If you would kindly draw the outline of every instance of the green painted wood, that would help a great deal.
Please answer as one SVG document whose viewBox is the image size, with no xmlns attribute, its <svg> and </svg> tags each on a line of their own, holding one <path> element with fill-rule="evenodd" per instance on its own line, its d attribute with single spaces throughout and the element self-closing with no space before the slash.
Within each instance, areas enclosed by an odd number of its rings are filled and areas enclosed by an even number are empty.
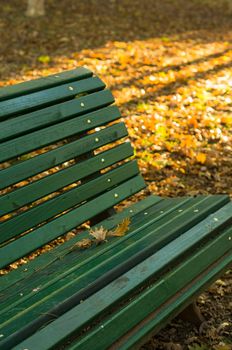
<svg viewBox="0 0 232 350">
<path fill-rule="evenodd" d="M 72 99 L 77 95 L 87 88 L 87 86 L 91 87 L 91 90 L 96 91 L 101 89 L 105 87 L 105 85 L 98 77 L 92 77 L 85 80 L 75 81 L 55 87 L 33 93 L 26 95 L 20 96 L 13 99 L 7 100 L 0 102 L 0 121 L 9 118 L 10 116 L 14 116 L 18 115 L 42 108 L 57 103 Z"/>
<path fill-rule="evenodd" d="M 20 118 L 12 118 L 8 120 L 1 122 L 0 137 L 1 142 L 6 140 L 13 139 L 24 134 L 67 120 L 71 118 L 79 116 L 83 114 L 83 108 L 80 104 L 79 99 L 73 99 L 73 100 L 58 104 L 45 108 L 20 116 Z M 90 111 L 95 109 L 104 108 L 106 101 L 99 99 L 92 99 L 92 96 L 87 96 L 83 119 L 87 117 L 91 121 L 91 125 L 87 125 L 90 127 L 95 127 L 95 113 L 100 113 L 100 111 L 95 112 L 91 114 L 87 115 Z M 117 114 L 120 118 L 120 113 L 117 107 L 115 105 L 107 108 L 106 110 L 109 116 L 109 122 L 110 120 L 111 114 L 115 115 Z M 109 103 L 113 103 L 113 97 L 109 96 Z M 105 112 L 103 109 L 102 111 L 103 115 Z"/>
<path fill-rule="evenodd" d="M 168 241 L 176 236 L 175 226 L 179 222 L 183 223 L 183 226 L 178 226 L 180 233 L 186 228 L 187 230 L 186 222 L 188 223 L 188 218 L 197 207 L 200 212 L 199 214 L 195 213 L 196 218 L 200 217 L 198 220 L 202 219 L 202 214 L 209 214 L 213 210 L 219 205 L 219 203 L 223 204 L 222 198 L 220 195 L 218 199 L 218 204 L 209 202 L 207 197 L 203 196 L 195 199 L 187 198 L 167 199 L 160 202 L 146 211 L 146 215 L 142 213 L 134 218 L 130 226 L 131 228 L 129 233 L 125 237 L 121 237 L 119 241 L 109 243 L 105 246 L 99 247 L 97 255 L 95 250 L 94 255 L 91 249 L 84 252 L 78 259 L 78 270 L 83 259 L 84 264 L 89 263 L 91 264 L 85 268 L 84 272 L 91 270 L 91 266 L 97 266 L 100 261 L 93 261 L 99 257 L 105 261 L 112 256 L 116 256 L 123 251 L 122 253 L 129 257 L 133 256 L 145 247 L 148 246 L 153 246 L 152 251 L 159 248 Z M 50 276 L 59 269 L 58 279 L 61 280 L 61 270 L 57 267 L 51 267 L 51 271 L 46 265 L 46 271 Z M 69 253 L 68 255 L 71 259 L 65 260 L 65 273 L 68 272 L 68 267 L 73 258 Z M 70 244 L 74 244 L 82 238 L 87 238 L 88 234 L 85 235 L 77 236 L 75 240 Z M 42 282 L 39 278 L 39 273 L 37 269 L 35 279 L 36 283 L 42 284 Z M 30 279 L 28 287 L 26 283 L 24 286 L 26 290 L 33 283 Z M 62 255 L 54 254 L 58 259 L 62 257 L 64 260 L 64 255 L 62 251 Z M 76 254 L 74 254 L 74 265 L 76 269 Z M 132 245 L 138 241 L 138 249 Z M 204 208 L 209 205 L 207 212 Z M 128 258 L 120 260 L 122 261 L 127 260 L 128 265 Z M 68 245 L 67 250 L 69 252 L 70 245 Z M 9 293 L 7 293 L 7 298 L 9 301 Z M 76 273 L 79 277 L 80 272 Z M 118 266 L 120 261 L 116 262 Z M 183 212 L 183 208 L 185 208 L 185 212 Z M 21 289 L 19 285 L 17 289 Z M 24 289 L 20 291 L 24 293 Z M 45 282 L 47 283 L 45 276 Z"/>
<path fill-rule="evenodd" d="M 116 190 L 114 189 L 107 192 L 71 211 L 61 216 L 32 232 L 9 244 L 3 248 L 0 248 L 0 266 L 3 267 L 25 255 L 65 233 L 94 216 L 122 201 L 122 200 L 144 188 L 145 184 L 143 179 L 140 175 L 135 177 L 118 186 Z M 117 196 L 114 196 L 116 192 Z"/>
<path fill-rule="evenodd" d="M 146 327 L 138 329 L 138 326 L 131 334 L 131 338 L 124 343 L 123 341 L 125 338 L 120 341 L 120 349 L 139 349 L 140 345 L 144 344 L 146 340 L 150 339 L 149 335 L 156 333 L 168 323 L 172 319 L 178 315 L 186 307 L 192 302 L 205 290 L 225 272 L 229 267 L 231 263 L 231 254 L 227 253 L 217 260 L 217 262 L 211 265 L 209 270 L 208 269 L 202 273 L 181 290 L 181 293 L 177 293 L 175 297 L 170 299 L 167 303 L 168 308 L 166 305 L 162 308 L 162 306 L 157 310 L 156 317 L 151 320 L 152 321 L 146 323 Z M 111 350 L 115 349 L 115 345 L 117 346 L 118 343 L 112 345 Z"/>
<path fill-rule="evenodd" d="M 45 77 L 17 84 L 11 86 L 7 86 L 0 89 L 0 101 L 13 98 L 30 93 L 49 88 L 73 81 L 87 78 L 92 76 L 92 72 L 84 67 L 80 67 L 73 70 L 58 73 Z"/>
<path fill-rule="evenodd" d="M 101 170 L 127 158 L 133 155 L 133 149 L 129 142 L 119 145 L 107 151 L 105 151 L 87 160 L 78 163 L 53 174 L 47 176 L 43 178 L 2 196 L 0 199 L 0 215 L 4 215 L 28 204 L 51 193 L 56 191 L 61 188 L 78 181 L 85 177 L 90 175 L 93 173 Z M 0 223 L 0 243 L 1 241 L 1 230 L 6 231 L 2 229 Z M 100 161 L 104 158 L 104 162 Z M 16 223 L 14 227 L 18 227 Z"/>
<path fill-rule="evenodd" d="M 27 296 L 24 296 L 19 299 L 14 297 L 10 303 L 10 311 L 2 317 L 1 322 L 5 320 L 9 323 L 12 316 L 14 321 L 14 327 L 17 323 L 20 328 L 24 324 L 34 320 L 38 314 L 55 314 L 54 310 L 51 310 L 52 305 L 58 305 L 60 301 L 65 300 L 67 301 L 70 296 L 74 295 L 77 290 L 82 290 L 86 285 L 94 294 L 94 288 L 97 278 L 100 278 L 108 273 L 112 279 L 116 279 L 115 273 L 115 269 L 120 269 L 120 273 L 125 272 L 135 264 L 137 264 L 146 258 L 146 256 L 141 257 L 135 261 L 134 259 L 144 248 L 144 242 L 147 242 L 147 246 L 154 245 L 152 253 L 174 239 L 173 234 L 177 235 L 177 232 L 182 232 L 189 227 L 185 223 L 187 217 L 189 217 L 187 211 L 177 218 L 178 204 L 171 215 L 163 214 L 163 218 L 166 224 L 162 225 L 162 221 L 159 218 L 160 212 L 164 207 L 157 208 L 159 214 L 155 220 L 159 223 L 147 226 L 147 230 L 143 227 L 138 230 L 137 223 L 131 225 L 132 232 L 125 237 L 119 239 L 118 247 L 108 247 L 108 252 L 96 258 L 94 253 L 95 249 L 88 251 L 91 258 L 86 266 L 79 268 L 80 262 L 79 258 L 77 268 L 77 252 L 73 253 L 73 257 L 76 264 L 74 265 L 75 273 L 69 274 L 66 278 L 63 274 L 63 277 L 59 266 L 61 262 L 57 262 L 57 266 L 53 266 L 53 271 L 45 270 L 51 278 L 53 272 L 59 270 L 60 273 L 57 276 L 56 283 L 53 283 L 52 288 L 45 289 L 41 280 L 37 279 L 36 284 L 29 280 L 27 285 L 25 285 L 25 291 L 18 289 L 23 295 L 37 286 L 41 286 L 39 294 L 31 292 L 31 296 L 29 300 L 25 300 Z M 186 200 L 182 199 L 182 208 L 188 205 L 193 211 L 196 206 L 193 206 L 192 199 Z M 203 209 L 206 205 L 207 198 L 201 198 L 198 204 L 199 210 Z M 20 311 L 18 313 L 18 320 L 16 320 L 16 312 L 21 309 L 30 310 L 30 315 L 24 310 L 20 318 Z M 62 259 L 62 264 L 66 266 L 65 275 L 70 265 L 66 259 Z M 167 200 L 163 202 L 169 202 L 178 203 L 178 200 Z M 140 241 L 135 236 L 136 230 L 140 235 Z M 175 224 L 181 220 L 183 227 Z M 55 296 L 61 292 L 62 294 L 59 299 Z M 126 270 L 121 269 L 120 264 L 125 266 Z M 49 299 L 51 299 L 50 304 L 50 308 L 45 306 L 49 305 Z M 212 238 L 212 231 L 210 231 L 210 238 Z M 207 238 L 206 233 L 202 238 Z M 129 260 L 134 260 L 132 265 Z M 169 233 L 169 241 L 166 240 Z M 9 294 L 8 292 L 8 301 L 10 300 Z M 35 304 L 35 308 L 30 306 Z M 105 284 L 110 282 L 108 279 Z M 50 284 L 48 280 L 46 285 Z M 1 307 L 4 308 L 4 302 Z M 222 227 L 221 221 L 220 226 Z"/>
<path fill-rule="evenodd" d="M 47 200 L 41 204 L 26 211 L 0 225 L 0 234 L 4 242 L 11 238 L 16 237 L 20 234 L 53 217 L 85 201 L 90 199 L 138 174 L 139 170 L 136 161 L 132 161 L 122 165 L 98 177 L 94 180 L 88 182 L 82 185 L 80 185 L 57 196 L 51 199 Z M 100 158 L 98 162 L 102 162 Z"/>
<path fill-rule="evenodd" d="M 20 346 L 30 347 L 32 344 L 36 344 L 38 339 L 44 339 L 40 344 L 40 349 L 49 349 L 68 337 L 75 331 L 80 330 L 94 318 L 104 312 L 123 297 L 151 278 L 157 270 L 161 270 L 165 267 L 185 251 L 191 250 L 192 245 L 196 245 L 203 235 L 208 234 L 212 231 L 217 230 L 222 224 L 221 217 L 230 215 L 231 203 L 214 214 L 220 219 L 216 223 L 212 218 L 208 218 L 178 238 L 132 269 L 86 300 L 56 320 L 21 344 Z M 215 252 L 219 257 L 222 253 L 221 249 L 226 250 L 231 249 L 231 244 L 228 248 L 228 239 L 231 234 L 231 228 L 220 237 L 216 238 L 217 242 Z M 208 258 L 217 260 L 216 255 L 207 253 L 215 243 L 215 240 L 207 244 L 200 252 L 203 264 L 205 264 L 204 268 L 209 265 Z M 195 253 L 187 262 L 189 262 L 186 276 L 190 281 L 192 277 L 189 273 L 189 265 L 191 270 L 193 265 L 197 270 L 198 263 L 192 264 L 192 259 L 198 262 L 199 253 Z M 158 295 L 164 298 L 168 298 L 165 293 L 157 294 L 156 289 L 151 300 L 156 301 Z M 158 289 L 162 290 L 164 288 L 159 286 L 161 282 L 158 282 Z M 140 302 L 137 302 L 138 307 L 143 310 Z M 94 331 L 94 337 L 96 332 L 98 337 L 99 328 Z M 182 271 L 180 267 L 185 265 L 183 263 L 176 269 Z M 181 278 L 176 280 L 182 282 L 182 274 L 180 273 Z M 148 313 L 146 309 L 147 315 L 152 311 L 150 306 Z M 91 334 L 89 339 L 93 341 L 93 334 Z M 229 210 L 225 216 L 224 210 Z M 170 283 L 170 291 L 172 291 L 172 284 Z M 123 328 L 120 326 L 113 329 L 119 329 Z M 141 310 L 137 314 L 141 317 Z M 78 346 L 83 345 L 83 343 L 78 343 Z M 162 278 L 161 285 L 164 285 Z M 121 322 L 125 325 L 128 322 Z M 137 313 L 132 311 L 135 316 Z M 98 340 L 94 345 L 98 344 Z M 217 248 L 220 248 L 220 253 Z M 113 332 L 110 332 L 111 337 Z M 126 312 L 122 314 L 125 316 Z M 83 341 L 85 343 L 86 337 Z M 87 346 L 86 348 L 93 348 Z"/>
<path fill-rule="evenodd" d="M 14 270 L 9 274 L 4 275 L 1 277 L 0 292 L 7 288 L 20 282 L 28 279 L 36 270 L 36 274 L 45 268 L 45 269 L 60 257 L 60 258 L 66 255 L 70 248 L 74 244 L 79 240 L 79 237 L 74 237 L 73 239 L 53 248 L 52 251 L 48 251 L 39 256 L 35 259 L 31 261 L 26 266 L 21 266 Z M 130 206 L 110 217 L 101 222 L 104 227 L 109 230 L 114 227 L 127 217 L 132 218 L 136 215 L 136 218 L 141 215 L 144 219 L 144 214 L 139 212 L 154 210 L 154 208 L 162 199 L 157 196 L 151 195 L 138 202 L 134 203 Z M 80 236 L 83 238 L 84 233 Z M 96 225 L 93 227 L 97 227 L 100 225 Z"/>
<path fill-rule="evenodd" d="M 6 142 L 1 144 L 1 148 L 0 161 L 8 160 L 37 149 L 48 145 L 61 140 L 65 138 L 73 135 L 90 129 L 90 125 L 92 129 L 92 123 L 88 123 L 89 118 L 84 117 L 80 118 L 77 118 L 73 120 L 65 121 L 58 124 L 31 133 Z M 94 100 L 95 106 L 98 105 L 105 106 L 112 103 L 112 95 L 108 90 L 104 90 L 104 91 L 96 93 Z M 103 123 L 107 123 L 106 116 Z M 80 104 L 83 102 L 79 102 L 79 106 Z M 100 126 L 102 123 L 100 120 Z M 82 98 L 83 100 L 87 98 Z"/>
<path fill-rule="evenodd" d="M 21 181 L 36 174 L 44 171 L 76 157 L 87 152 L 92 151 L 104 145 L 122 138 L 127 136 L 127 129 L 123 123 L 118 123 L 102 130 L 101 130 L 96 134 L 92 134 L 84 137 L 80 139 L 69 143 L 50 151 L 14 165 L 1 171 L 0 172 L 0 184 L 1 188 L 3 188 L 13 184 Z M 95 141 L 96 135 L 99 140 L 98 142 Z"/>
<path fill-rule="evenodd" d="M 63 294 L 59 299 L 56 299 L 56 304 L 65 298 L 73 294 L 73 290 L 68 293 L 67 288 L 73 285 L 75 289 L 80 291 L 101 276 L 119 264 L 125 261 L 126 269 L 129 269 L 129 263 L 130 257 L 137 253 L 141 250 L 139 240 L 149 233 L 143 230 L 147 227 L 160 219 L 165 214 L 159 213 L 164 209 L 170 213 L 191 199 L 174 199 L 160 200 L 148 210 L 148 217 L 146 220 L 144 213 L 140 213 L 135 216 L 130 226 L 130 230 L 124 238 L 109 240 L 107 244 L 99 246 L 97 248 L 85 250 L 78 255 L 78 251 L 72 254 L 57 256 L 56 262 L 51 267 L 46 266 L 45 271 L 37 270 L 35 276 L 25 281 L 24 279 L 23 285 L 18 284 L 14 290 L 5 291 L 5 296 L 0 297 L 2 307 L 0 314 L 4 313 L 7 306 L 11 309 L 15 307 L 20 310 L 28 307 L 17 306 L 25 301 L 30 295 L 33 297 L 33 287 L 40 286 L 40 295 L 34 297 L 40 299 L 43 306 L 49 300 L 43 301 L 41 295 L 42 289 L 44 289 L 46 295 L 53 298 L 52 292 L 56 294 L 61 290 Z M 0 319 L 0 323 L 7 319 L 11 319 L 9 314 Z M 80 235 L 79 240 L 87 237 L 87 233 Z M 18 298 L 19 293 L 22 293 L 24 297 Z M 60 266 L 60 257 L 62 260 L 62 266 Z M 52 289 L 47 290 L 52 283 Z M 51 276 L 48 281 L 47 275 Z M 71 253 L 68 249 L 66 253 Z M 93 286 L 90 291 L 93 292 Z M 31 300 L 28 301 L 30 306 Z M 39 314 L 41 311 L 36 310 Z"/>
<path fill-rule="evenodd" d="M 124 307 L 119 311 L 107 319 L 101 322 L 99 326 L 82 340 L 81 340 L 73 347 L 70 348 L 81 350 L 94 348 L 97 350 L 109 349 L 109 346 L 113 344 L 120 337 L 133 329 L 138 323 L 143 321 L 145 317 L 149 315 L 151 311 L 158 308 L 167 300 L 169 300 L 178 293 L 181 289 L 190 284 L 193 279 L 198 277 L 199 281 L 201 274 L 222 256 L 225 254 L 224 261 L 224 267 L 231 263 L 232 259 L 227 253 L 229 249 L 228 246 L 228 240 L 231 230 L 222 235 L 192 256 L 188 260 L 184 262 L 159 282 L 155 284 L 145 291 L 128 305 Z M 131 346 L 125 346 L 124 349 L 131 349 Z M 134 344 L 132 336 L 130 345 Z M 207 278 L 211 280 L 211 273 Z M 158 322 L 161 322 L 160 317 Z"/>
</svg>

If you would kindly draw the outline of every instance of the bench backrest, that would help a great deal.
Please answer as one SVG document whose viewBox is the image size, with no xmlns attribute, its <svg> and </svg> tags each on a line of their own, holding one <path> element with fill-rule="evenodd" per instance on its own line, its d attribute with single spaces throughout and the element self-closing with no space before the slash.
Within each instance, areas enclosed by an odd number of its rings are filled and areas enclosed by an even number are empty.
<svg viewBox="0 0 232 350">
<path fill-rule="evenodd" d="M 71 230 L 86 221 L 97 216 L 143 188 L 145 185 L 134 160 L 124 161 L 133 155 L 133 150 L 130 143 L 119 140 L 127 136 L 127 131 L 123 122 L 114 122 L 121 117 L 117 107 L 113 105 L 114 100 L 110 91 L 106 89 L 104 83 L 85 68 L 79 68 L 74 70 L 0 89 L 0 188 L 1 192 L 0 203 L 0 268 L 22 257 Z"/>
</svg>

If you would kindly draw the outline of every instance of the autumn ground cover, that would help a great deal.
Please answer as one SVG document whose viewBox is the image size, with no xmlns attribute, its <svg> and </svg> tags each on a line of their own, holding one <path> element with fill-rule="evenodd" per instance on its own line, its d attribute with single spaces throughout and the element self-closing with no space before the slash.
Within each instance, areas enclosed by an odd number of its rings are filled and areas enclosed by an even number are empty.
<svg viewBox="0 0 232 350">
<path fill-rule="evenodd" d="M 226 3 L 213 1 L 155 0 L 125 0 L 58 1 L 48 0 L 46 17 L 35 19 L 29 19 L 24 16 L 25 2 L 17 0 L 6 2 L 1 0 L 0 29 L 1 40 L 0 51 L 0 86 L 12 84 L 84 65 L 98 74 L 107 84 L 113 93 L 127 124 L 140 166 L 151 192 L 164 196 L 174 196 L 221 193 L 228 193 L 232 195 L 232 75 L 232 15 L 229 11 Z M 142 348 L 146 349 L 211 349 L 224 350 L 232 348 L 230 314 L 232 306 L 231 291 L 231 272 L 228 273 L 199 298 L 198 303 L 208 320 L 199 331 L 188 324 L 184 324 L 179 320 L 175 320 Z"/>
</svg>

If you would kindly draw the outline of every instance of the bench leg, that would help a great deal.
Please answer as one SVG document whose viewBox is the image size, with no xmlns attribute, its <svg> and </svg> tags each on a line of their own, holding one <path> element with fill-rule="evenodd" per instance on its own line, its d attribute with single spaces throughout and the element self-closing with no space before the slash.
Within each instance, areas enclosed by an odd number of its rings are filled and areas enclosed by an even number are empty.
<svg viewBox="0 0 232 350">
<path fill-rule="evenodd" d="M 182 320 L 187 321 L 193 324 L 198 327 L 200 327 L 200 326 L 205 320 L 203 316 L 200 311 L 199 307 L 197 306 L 195 301 L 189 305 L 178 315 Z"/>
</svg>

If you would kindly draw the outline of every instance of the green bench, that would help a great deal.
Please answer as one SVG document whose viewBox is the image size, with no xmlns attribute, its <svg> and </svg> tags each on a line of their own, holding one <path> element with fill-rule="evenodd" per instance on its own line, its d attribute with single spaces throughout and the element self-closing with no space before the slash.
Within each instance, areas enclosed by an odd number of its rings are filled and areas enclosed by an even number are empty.
<svg viewBox="0 0 232 350">
<path fill-rule="evenodd" d="M 0 226 L 0 269 L 4 268 L 20 259 L 29 261 L 1 277 L 0 292 L 1 307 L 0 312 L 0 349 L 81 349 L 85 350 L 122 349 L 136 349 L 170 320 L 191 304 L 199 293 L 217 278 L 232 262 L 232 204 L 226 195 L 204 196 L 177 198 L 162 198 L 152 195 L 117 212 L 113 209 L 116 205 L 144 188 L 145 184 L 134 159 L 132 146 L 124 140 L 128 133 L 123 122 L 116 122 L 121 116 L 111 93 L 100 79 L 84 68 L 74 70 L 0 89 L 0 159 L 1 163 L 0 180 L 1 191 L 0 206 L 1 221 Z M 92 226 L 111 230 L 128 218 L 131 222 L 128 230 L 123 237 L 111 237 L 101 244 L 93 244 L 87 249 L 80 248 L 80 242 L 89 237 L 89 231 L 84 229 L 69 240 L 65 239 L 67 233 L 90 220 Z M 47 245 L 58 237 L 61 243 L 49 250 Z M 39 248 L 45 252 L 33 259 L 29 258 Z"/>
</svg>

